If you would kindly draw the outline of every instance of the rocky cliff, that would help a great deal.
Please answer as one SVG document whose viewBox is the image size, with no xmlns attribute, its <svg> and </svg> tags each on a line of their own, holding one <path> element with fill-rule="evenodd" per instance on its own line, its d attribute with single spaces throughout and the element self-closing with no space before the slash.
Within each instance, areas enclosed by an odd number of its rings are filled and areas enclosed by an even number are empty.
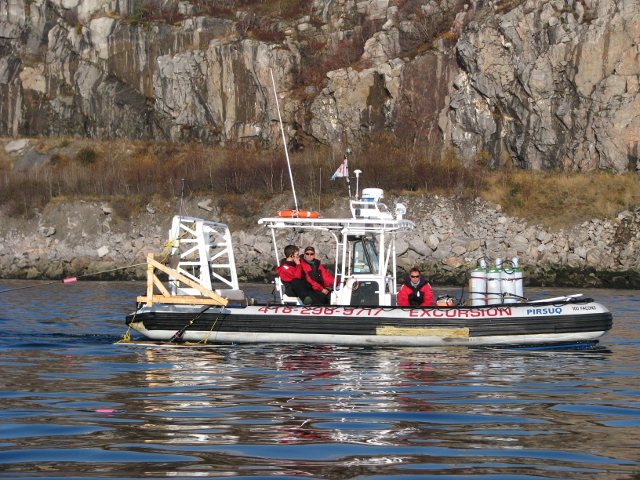
<svg viewBox="0 0 640 480">
<path fill-rule="evenodd" d="M 522 168 L 634 171 L 638 168 L 640 132 L 640 3 L 636 0 L 473 0 L 469 3 L 410 0 L 326 0 L 278 2 L 279 9 L 251 11 L 247 5 L 269 6 L 273 2 L 142 0 L 3 0 L 0 4 L 0 136 L 78 136 L 94 138 L 154 139 L 275 146 L 281 140 L 270 72 L 275 80 L 290 147 L 319 142 L 332 145 L 364 143 L 381 134 L 433 157 L 452 147 L 466 163 L 483 162 L 493 167 L 507 164 Z"/>
</svg>

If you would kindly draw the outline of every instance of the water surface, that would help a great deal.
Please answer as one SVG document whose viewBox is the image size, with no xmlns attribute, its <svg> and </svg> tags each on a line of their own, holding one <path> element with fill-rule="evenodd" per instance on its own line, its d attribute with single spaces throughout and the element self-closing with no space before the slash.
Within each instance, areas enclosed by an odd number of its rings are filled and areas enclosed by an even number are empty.
<svg viewBox="0 0 640 480">
<path fill-rule="evenodd" d="M 640 473 L 640 357 L 640 306 L 636 291 L 586 290 L 582 292 L 609 306 L 614 315 L 614 328 L 597 349 L 574 351 L 526 351 L 454 348 L 376 348 L 245 345 L 204 348 L 131 347 L 114 344 L 125 334 L 124 316 L 133 310 L 136 295 L 144 293 L 144 284 L 132 282 L 79 282 L 74 284 L 0 280 L 0 404 L 0 478 L 85 478 L 250 477 L 403 480 L 420 476 L 432 478 L 633 479 Z M 530 289 L 525 294 L 536 297 L 566 293 L 552 289 Z"/>
</svg>

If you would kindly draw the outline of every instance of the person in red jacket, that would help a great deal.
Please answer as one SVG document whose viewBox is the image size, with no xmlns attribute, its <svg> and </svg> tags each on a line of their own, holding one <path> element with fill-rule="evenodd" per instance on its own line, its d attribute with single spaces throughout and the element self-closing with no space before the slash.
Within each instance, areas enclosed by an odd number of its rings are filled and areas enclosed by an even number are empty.
<svg viewBox="0 0 640 480">
<path fill-rule="evenodd" d="M 326 305 L 330 303 L 330 291 L 334 288 L 335 280 L 333 276 L 329 273 L 315 256 L 315 248 L 312 246 L 307 246 L 304 251 L 304 257 L 301 261 L 302 268 L 306 275 L 306 279 L 311 286 L 312 292 L 313 303 L 317 303 Z"/>
<path fill-rule="evenodd" d="M 397 296 L 397 304 L 400 306 L 433 306 L 434 302 L 434 295 L 430 286 L 417 268 L 412 268 L 409 274 L 405 276 L 405 281 Z"/>
<path fill-rule="evenodd" d="M 306 281 L 306 277 L 301 265 L 299 250 L 297 246 L 293 245 L 287 245 L 284 249 L 284 253 L 285 257 L 276 269 L 285 286 L 285 293 L 290 296 L 299 297 L 305 305 L 309 305 L 314 301 L 311 297 L 311 285 Z"/>
</svg>

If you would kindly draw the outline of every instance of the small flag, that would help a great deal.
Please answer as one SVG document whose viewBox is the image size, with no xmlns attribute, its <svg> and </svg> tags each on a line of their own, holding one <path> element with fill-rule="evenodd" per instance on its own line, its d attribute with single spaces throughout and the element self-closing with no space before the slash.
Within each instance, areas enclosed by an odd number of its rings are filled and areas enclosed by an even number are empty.
<svg viewBox="0 0 640 480">
<path fill-rule="evenodd" d="M 336 178 L 343 177 L 348 177 L 348 161 L 346 157 L 346 155 L 344 159 L 344 160 L 335 172 L 331 178 L 331 180 L 335 180 Z"/>
</svg>

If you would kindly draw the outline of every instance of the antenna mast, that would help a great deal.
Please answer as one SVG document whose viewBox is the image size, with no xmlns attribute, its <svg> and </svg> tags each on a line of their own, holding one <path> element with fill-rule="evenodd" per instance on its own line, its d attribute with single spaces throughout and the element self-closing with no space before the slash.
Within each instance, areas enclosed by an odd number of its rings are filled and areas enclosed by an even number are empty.
<svg viewBox="0 0 640 480">
<path fill-rule="evenodd" d="M 352 197 L 350 180 L 348 166 L 348 156 L 352 154 L 352 149 L 349 147 L 347 147 L 346 152 L 344 156 L 344 161 L 346 165 L 346 181 L 348 188 L 349 199 L 353 198 Z M 356 191 L 356 195 L 357 197 L 357 193 Z"/>
<path fill-rule="evenodd" d="M 282 137 L 284 149 L 287 161 L 288 168 L 291 184 L 294 202 L 296 212 L 299 212 L 298 206 L 291 166 L 286 143 L 286 139 L 282 121 L 276 87 L 273 72 L 271 68 L 270 71 L 273 87 L 274 94 L 278 115 Z"/>
<path fill-rule="evenodd" d="M 182 182 L 180 200 L 180 208 L 179 217 L 182 218 L 183 204 L 184 193 L 185 179 L 183 178 L 182 177 L 181 182 Z"/>
</svg>

